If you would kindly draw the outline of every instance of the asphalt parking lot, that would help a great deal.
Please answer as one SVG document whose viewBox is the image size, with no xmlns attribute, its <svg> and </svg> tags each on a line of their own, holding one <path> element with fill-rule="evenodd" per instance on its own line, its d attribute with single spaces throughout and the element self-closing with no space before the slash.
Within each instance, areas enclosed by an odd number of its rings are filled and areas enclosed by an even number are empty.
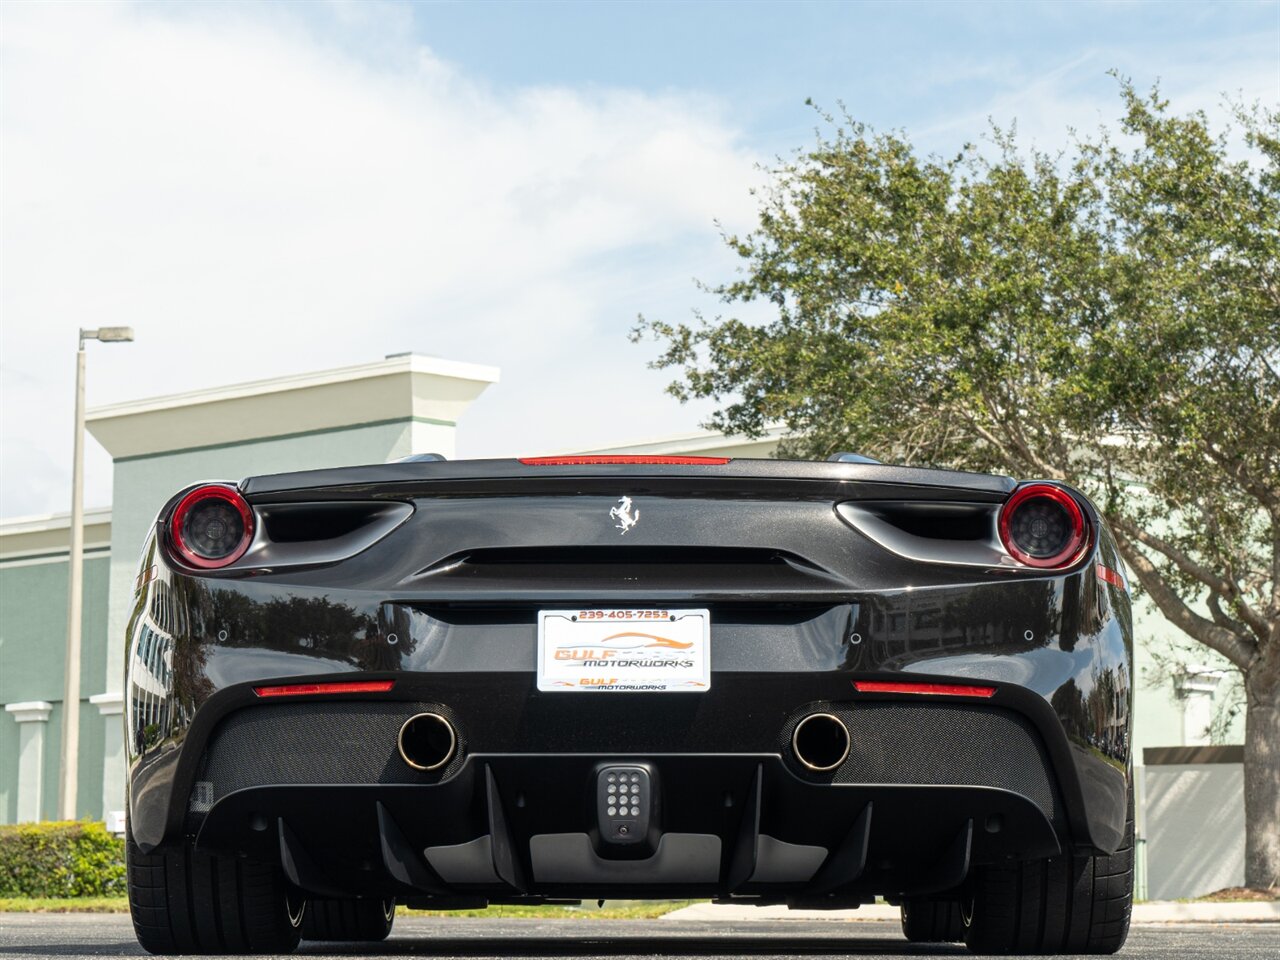
<svg viewBox="0 0 1280 960">
<path fill-rule="evenodd" d="M 914 947 L 902 940 L 897 924 L 874 921 L 755 921 L 747 923 L 647 920 L 570 920 L 401 918 L 390 940 L 373 945 L 304 944 L 298 955 L 311 957 L 370 956 L 422 956 L 468 958 L 608 958 L 626 960 L 634 958 L 807 957 L 926 957 L 968 955 L 961 945 Z M 133 938 L 128 917 L 114 915 L 0 914 L 0 956 L 23 958 L 133 956 L 144 955 Z M 1280 923 L 1147 925 L 1134 928 L 1122 956 L 1136 958 L 1240 960 L 1270 960 L 1280 955 Z"/>
</svg>

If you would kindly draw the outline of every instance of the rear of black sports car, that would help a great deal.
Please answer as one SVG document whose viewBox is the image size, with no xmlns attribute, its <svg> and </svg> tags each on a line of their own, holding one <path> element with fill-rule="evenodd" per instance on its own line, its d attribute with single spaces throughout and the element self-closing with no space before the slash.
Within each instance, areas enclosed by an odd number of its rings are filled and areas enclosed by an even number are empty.
<svg viewBox="0 0 1280 960">
<path fill-rule="evenodd" d="M 426 908 L 627 898 L 689 898 L 841 909 L 883 898 L 902 907 L 904 933 L 915 941 L 965 941 L 975 952 L 1112 953 L 1125 941 L 1131 899 L 1133 842 L 1129 744 L 1132 631 L 1125 573 L 1099 513 L 1080 493 L 1059 484 L 857 462 L 794 462 L 686 457 L 575 457 L 492 461 L 418 461 L 260 477 L 187 488 L 163 507 L 144 549 L 128 636 L 129 888 L 139 941 L 155 953 L 280 952 L 306 939 L 369 940 L 387 936 L 397 903 Z"/>
</svg>

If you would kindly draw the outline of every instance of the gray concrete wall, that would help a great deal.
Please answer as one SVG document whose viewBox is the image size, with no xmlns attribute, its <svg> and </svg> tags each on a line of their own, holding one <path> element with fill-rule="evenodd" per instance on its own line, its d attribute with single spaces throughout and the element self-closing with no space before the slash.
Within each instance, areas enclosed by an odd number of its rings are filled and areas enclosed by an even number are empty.
<svg viewBox="0 0 1280 960">
<path fill-rule="evenodd" d="M 1224 888 L 1244 884 L 1244 848 L 1243 765 L 1239 763 L 1200 763 L 1148 765 L 1145 770 L 1147 898 L 1154 900 L 1193 898 Z"/>
</svg>

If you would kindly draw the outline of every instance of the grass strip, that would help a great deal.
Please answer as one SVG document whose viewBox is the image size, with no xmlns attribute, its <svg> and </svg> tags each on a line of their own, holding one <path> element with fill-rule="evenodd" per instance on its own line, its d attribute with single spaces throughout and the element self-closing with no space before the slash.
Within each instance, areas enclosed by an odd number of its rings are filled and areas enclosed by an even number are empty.
<svg viewBox="0 0 1280 960">
<path fill-rule="evenodd" d="M 22 897 L 18 898 L 0 898 L 0 912 L 19 913 L 128 913 L 128 902 L 126 897 L 81 897 L 69 898 Z"/>
<path fill-rule="evenodd" d="M 615 901 L 616 905 L 575 907 L 559 905 L 497 905 L 483 909 L 455 910 L 411 910 L 402 906 L 397 909 L 397 916 L 484 918 L 572 919 L 652 919 L 699 901 Z M 128 903 L 125 897 L 86 897 L 82 898 L 0 898 L 0 913 L 128 913 Z"/>
<path fill-rule="evenodd" d="M 701 901 L 620 901 L 608 902 L 601 908 L 596 908 L 594 904 L 577 907 L 558 905 L 496 905 L 483 909 L 445 910 L 410 910 L 400 907 L 397 911 L 397 916 L 484 918 L 488 917 L 503 918 L 603 920 L 618 919 L 652 919 Z"/>
</svg>

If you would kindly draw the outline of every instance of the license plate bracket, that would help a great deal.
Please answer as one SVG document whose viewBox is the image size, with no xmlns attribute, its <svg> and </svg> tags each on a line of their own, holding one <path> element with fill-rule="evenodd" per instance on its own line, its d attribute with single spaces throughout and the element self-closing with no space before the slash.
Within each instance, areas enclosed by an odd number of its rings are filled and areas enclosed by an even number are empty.
<svg viewBox="0 0 1280 960">
<path fill-rule="evenodd" d="M 542 692 L 706 692 L 710 686 L 710 613 L 705 609 L 617 608 L 539 610 L 538 620 L 537 687 Z"/>
</svg>

